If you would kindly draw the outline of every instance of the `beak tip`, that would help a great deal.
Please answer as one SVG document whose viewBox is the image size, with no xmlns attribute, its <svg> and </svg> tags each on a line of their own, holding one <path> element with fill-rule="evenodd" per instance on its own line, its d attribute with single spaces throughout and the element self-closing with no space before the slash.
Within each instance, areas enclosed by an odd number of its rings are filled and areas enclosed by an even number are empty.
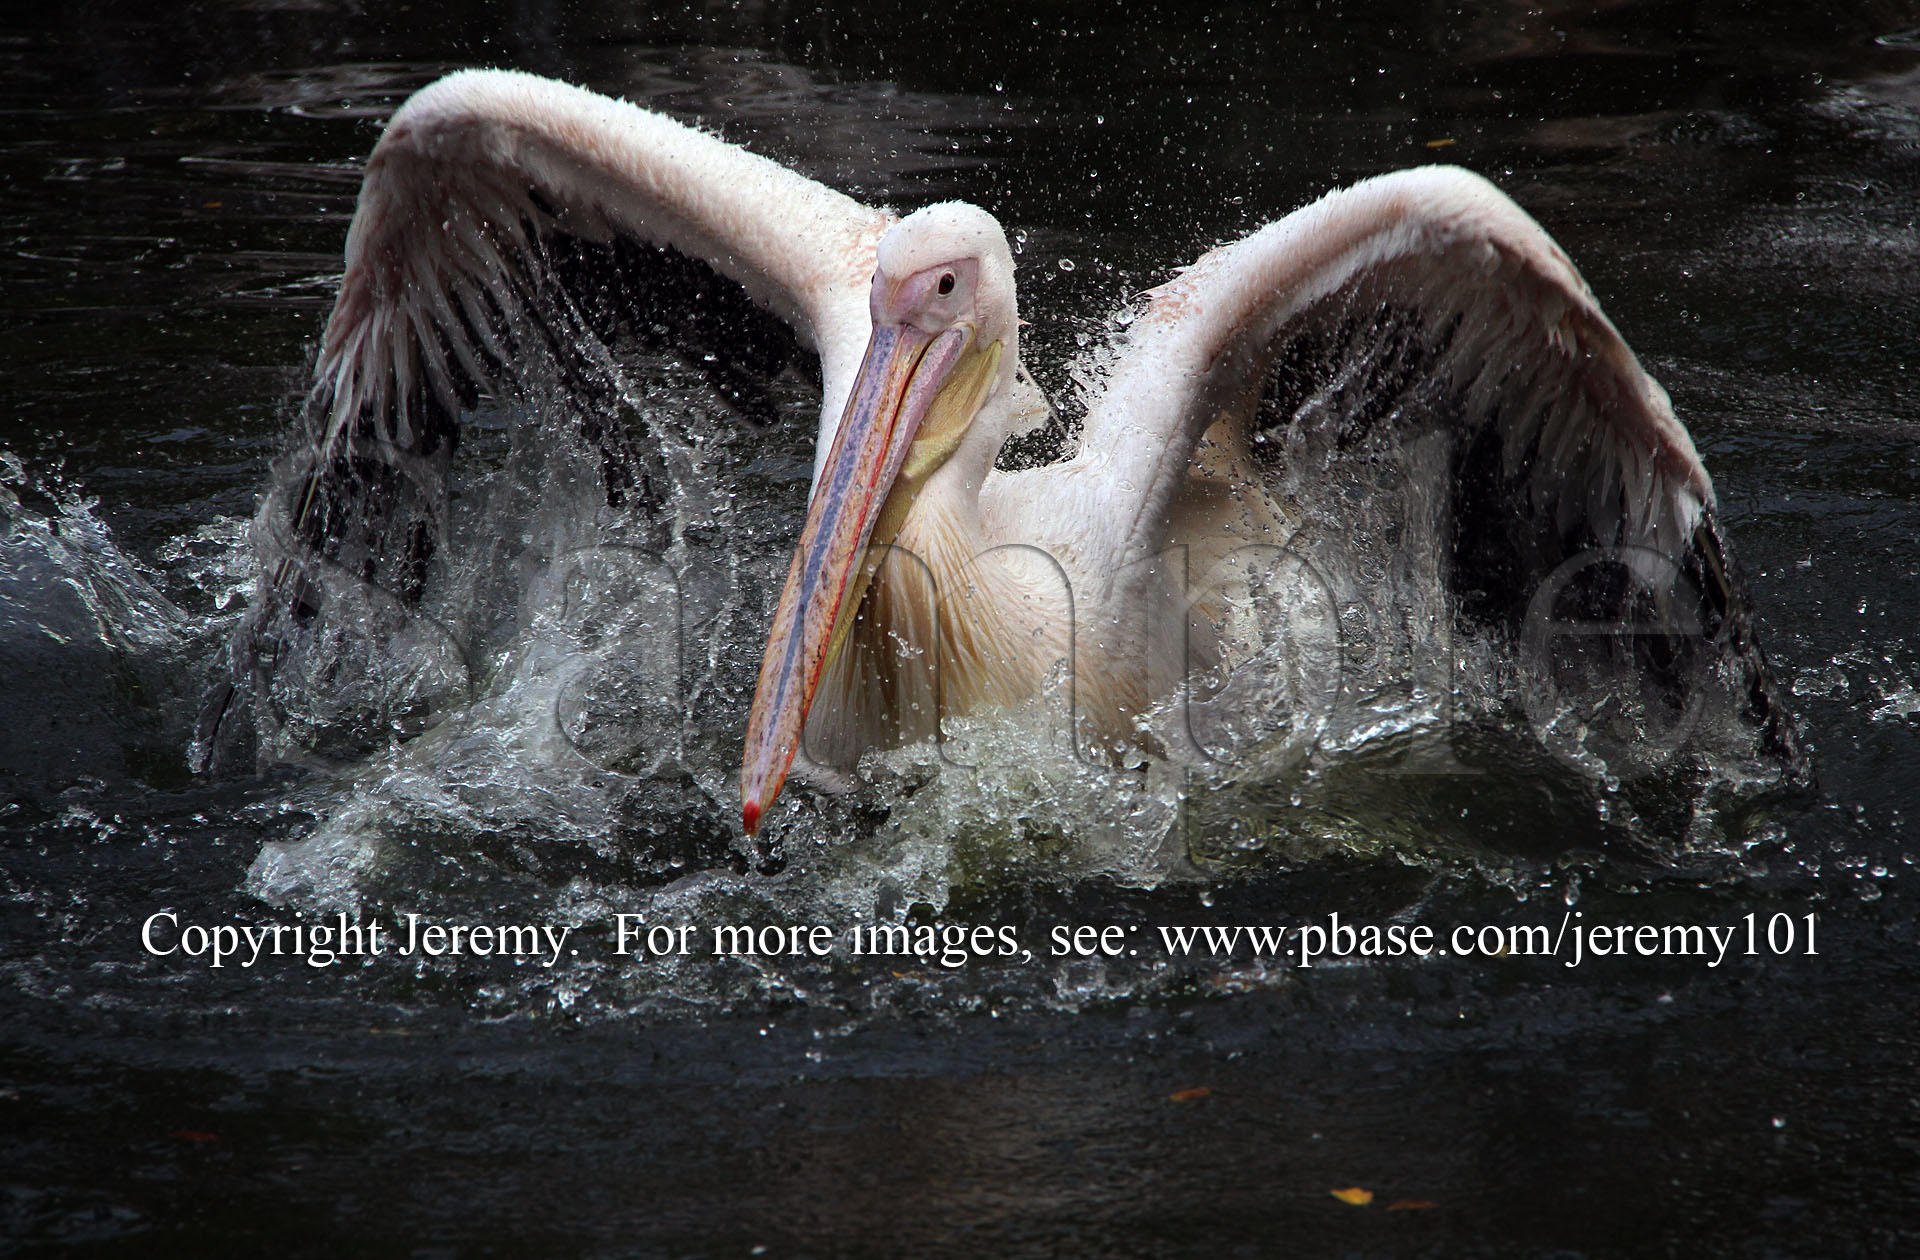
<svg viewBox="0 0 1920 1260">
<path fill-rule="evenodd" d="M 747 836 L 751 837 L 756 834 L 762 812 L 759 804 L 750 800 L 744 803 L 742 816 L 744 829 Z"/>
</svg>

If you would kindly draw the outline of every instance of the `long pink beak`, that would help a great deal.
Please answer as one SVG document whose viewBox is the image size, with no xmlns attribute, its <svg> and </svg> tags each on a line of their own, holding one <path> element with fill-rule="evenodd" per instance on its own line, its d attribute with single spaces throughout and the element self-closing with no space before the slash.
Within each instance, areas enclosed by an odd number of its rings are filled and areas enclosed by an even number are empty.
<svg viewBox="0 0 1920 1260">
<path fill-rule="evenodd" d="M 786 780 L 831 646 L 843 640 L 834 630 L 842 616 L 854 616 L 863 592 L 855 578 L 875 524 L 936 393 L 971 338 L 970 330 L 959 328 L 930 334 L 907 324 L 876 324 L 827 460 L 816 485 L 763 658 L 747 732 L 742 773 L 743 825 L 752 836 Z"/>
</svg>

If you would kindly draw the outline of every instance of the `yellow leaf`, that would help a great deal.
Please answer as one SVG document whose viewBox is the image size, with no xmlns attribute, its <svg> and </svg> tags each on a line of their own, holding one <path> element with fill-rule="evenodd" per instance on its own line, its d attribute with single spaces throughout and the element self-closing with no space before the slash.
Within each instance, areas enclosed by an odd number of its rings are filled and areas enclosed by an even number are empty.
<svg viewBox="0 0 1920 1260">
<path fill-rule="evenodd" d="M 1431 149 L 1435 149 L 1453 146 L 1457 142 L 1452 138 L 1443 138 L 1425 142 L 1425 146 Z"/>
<path fill-rule="evenodd" d="M 1374 1194 L 1369 1190 L 1357 1186 L 1330 1190 L 1332 1196 L 1347 1204 L 1355 1206 L 1364 1206 L 1370 1204 L 1374 1198 Z"/>
<path fill-rule="evenodd" d="M 1169 1095 L 1169 1101 L 1182 1102 L 1192 1101 L 1209 1097 L 1212 1091 L 1209 1087 L 1200 1086 L 1178 1090 Z"/>
</svg>

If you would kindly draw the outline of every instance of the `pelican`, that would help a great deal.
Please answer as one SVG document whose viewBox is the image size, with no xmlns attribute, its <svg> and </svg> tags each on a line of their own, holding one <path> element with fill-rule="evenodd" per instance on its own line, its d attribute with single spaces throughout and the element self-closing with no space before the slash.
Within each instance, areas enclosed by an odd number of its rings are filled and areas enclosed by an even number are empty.
<svg viewBox="0 0 1920 1260">
<path fill-rule="evenodd" d="M 1741 588 L 1716 524 L 1714 490 L 1689 435 L 1565 255 L 1537 224 L 1486 180 L 1456 167 L 1424 167 L 1362 181 L 1210 253 L 1147 295 L 1090 398 L 1077 449 L 1059 462 L 1014 472 L 995 468 L 1004 443 L 1048 419 L 1048 402 L 1022 367 L 1014 260 L 1001 225 L 976 206 L 945 202 L 896 218 L 696 129 L 586 90 L 514 72 L 467 70 L 422 89 L 394 115 L 366 165 L 340 289 L 317 360 L 305 478 L 280 527 L 294 547 L 263 579 L 263 604 L 297 620 L 313 613 L 312 564 L 324 558 L 405 599 L 417 596 L 442 530 L 447 470 L 463 409 L 536 347 L 564 357 L 579 336 L 624 322 L 643 342 L 679 353 L 740 410 L 755 411 L 762 377 L 793 355 L 817 358 L 821 413 L 806 519 L 768 635 L 742 753 L 741 820 L 749 836 L 759 828 L 797 760 L 847 764 L 865 747 L 928 735 L 943 717 L 1036 696 L 1065 661 L 1079 717 L 1096 737 L 1119 747 L 1142 740 L 1144 716 L 1185 673 L 1228 652 L 1220 614 L 1195 615 L 1192 577 L 1248 546 L 1284 544 L 1298 521 L 1287 482 L 1300 460 L 1375 460 L 1410 445 L 1439 446 L 1431 493 L 1449 589 L 1466 613 L 1517 632 L 1538 584 L 1599 548 L 1615 561 L 1576 592 L 1587 610 L 1617 618 L 1673 573 L 1691 596 L 1661 616 L 1700 661 L 1731 662 L 1759 720 L 1777 723 Z"/>
</svg>

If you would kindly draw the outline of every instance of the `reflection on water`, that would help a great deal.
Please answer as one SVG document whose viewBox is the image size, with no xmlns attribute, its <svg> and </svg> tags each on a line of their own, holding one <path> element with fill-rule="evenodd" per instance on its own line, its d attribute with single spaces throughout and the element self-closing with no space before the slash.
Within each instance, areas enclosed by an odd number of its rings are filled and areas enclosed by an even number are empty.
<svg viewBox="0 0 1920 1260">
<path fill-rule="evenodd" d="M 393 1228 L 424 1243 L 660 1253 L 790 1242 L 813 1250 L 1208 1251 L 1287 1231 L 1305 1250 L 1627 1254 L 1667 1242 L 1708 1251 L 1896 1252 L 1920 1205 L 1899 1177 L 1914 1037 L 1898 997 L 1915 983 L 1906 843 L 1916 732 L 1914 399 L 1916 70 L 1911 6 L 1865 3 L 1847 15 L 1632 4 L 1589 10 L 1378 6 L 1342 13 L 1067 8 L 1016 19 L 875 5 L 797 16 L 773 5 L 673 16 L 534 5 L 516 11 L 202 5 L 164 20 L 100 5 L 3 33 L 0 283 L 8 290 L 0 500 L 0 859 L 8 1198 L 0 1238 L 144 1248 L 326 1237 L 392 1249 Z M 540 491 L 577 451 L 517 452 L 505 414 L 474 430 L 458 487 L 470 558 L 436 613 L 452 641 L 416 627 L 406 740 L 331 752 L 332 767 L 195 779 L 184 768 L 198 702 L 251 579 L 246 534 L 330 297 L 360 164 L 386 111 L 444 69 L 480 61 L 563 75 L 701 121 L 867 199 L 903 207 L 958 194 L 993 208 L 1016 237 L 1033 366 L 1072 420 L 1075 358 L 1121 301 L 1180 263 L 1344 180 L 1441 156 L 1495 176 L 1565 244 L 1698 438 L 1819 777 L 1807 792 L 1759 793 L 1733 773 L 1610 784 L 1496 722 L 1441 725 L 1406 707 L 1322 732 L 1316 757 L 1231 788 L 1166 760 L 1121 767 L 1045 751 L 1058 728 L 1043 709 L 872 758 L 849 794 L 794 793 L 773 845 L 749 851 L 724 824 L 763 619 L 805 488 L 808 422 L 753 435 L 652 383 L 634 404 L 679 463 L 668 548 L 633 550 L 617 517 Z M 1717 923 L 1817 911 L 1822 954 L 1707 970 L 1689 959 L 1380 961 L 1320 969 L 1140 954 L 969 962 L 691 956 L 647 965 L 612 953 L 611 922 L 1008 924 L 1040 955 L 1054 926 L 1302 921 L 1549 923 L 1576 909 L 1590 922 Z M 163 907 L 207 923 L 282 921 L 342 901 L 382 914 L 570 927 L 583 947 L 551 969 L 472 957 L 219 972 L 144 957 L 136 925 Z M 1379 1191 L 1378 1209 L 1350 1209 L 1325 1192 L 1356 1183 Z M 657 704 L 670 676 L 691 719 Z"/>
</svg>

